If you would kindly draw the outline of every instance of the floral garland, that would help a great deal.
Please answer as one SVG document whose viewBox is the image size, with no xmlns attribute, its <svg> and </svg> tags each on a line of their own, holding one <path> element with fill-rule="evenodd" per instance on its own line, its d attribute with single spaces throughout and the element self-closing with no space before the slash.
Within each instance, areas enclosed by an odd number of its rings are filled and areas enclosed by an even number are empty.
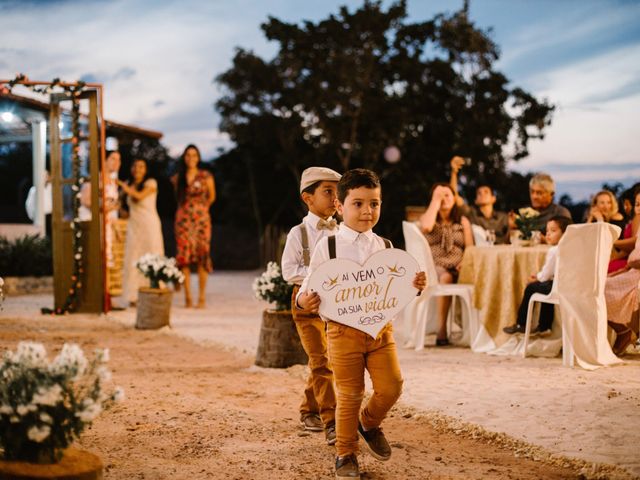
<svg viewBox="0 0 640 480">
<path fill-rule="evenodd" d="M 69 224 L 73 232 L 73 243 L 74 264 L 71 282 L 67 297 L 62 307 L 51 309 L 46 307 L 41 309 L 42 314 L 63 315 L 76 310 L 82 287 L 81 276 L 84 271 L 82 256 L 83 249 L 82 244 L 83 234 L 79 224 L 80 191 L 85 179 L 81 176 L 80 139 L 80 96 L 85 88 L 86 83 L 81 81 L 71 84 L 61 82 L 59 78 L 53 79 L 50 83 L 43 85 L 31 85 L 26 75 L 19 74 L 0 89 L 4 93 L 10 93 L 14 86 L 22 85 L 37 93 L 46 95 L 51 93 L 56 89 L 61 89 L 71 95 L 72 107 L 71 113 L 72 121 L 72 171 L 74 182 L 71 188 L 74 193 L 73 204 L 73 221 Z"/>
</svg>

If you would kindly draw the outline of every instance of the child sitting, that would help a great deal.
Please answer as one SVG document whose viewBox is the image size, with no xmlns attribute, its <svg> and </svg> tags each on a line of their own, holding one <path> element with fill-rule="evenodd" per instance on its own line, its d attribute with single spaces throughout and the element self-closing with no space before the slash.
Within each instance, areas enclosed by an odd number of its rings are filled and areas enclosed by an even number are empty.
<svg viewBox="0 0 640 480">
<path fill-rule="evenodd" d="M 333 373 L 329 364 L 324 321 L 315 313 L 303 311 L 296 307 L 295 300 L 300 285 L 307 276 L 311 254 L 319 240 L 328 235 L 334 235 L 337 231 L 336 221 L 332 217 L 335 213 L 336 186 L 341 177 L 339 173 L 325 167 L 310 167 L 303 171 L 301 178 L 300 195 L 309 212 L 304 218 L 301 224 L 292 228 L 288 235 L 282 258 L 282 274 L 285 281 L 295 284 L 292 296 L 292 312 L 296 328 L 303 347 L 309 359 L 308 364 L 310 371 L 300 409 L 300 421 L 305 430 L 314 431 L 325 431 L 326 442 L 330 445 L 336 444 L 335 417 L 336 399 L 333 384 Z"/>
<path fill-rule="evenodd" d="M 527 313 L 529 301 L 533 293 L 549 294 L 552 288 L 557 256 L 557 245 L 571 220 L 565 217 L 559 216 L 554 216 L 547 222 L 545 238 L 547 244 L 552 246 L 548 251 L 546 257 L 545 262 L 541 270 L 536 274 L 533 273 L 525 290 L 523 299 L 519 307 L 516 324 L 504 328 L 503 331 L 508 334 L 521 333 L 525 332 Z M 554 313 L 554 304 L 542 303 L 540 313 L 538 325 L 531 333 L 532 336 L 546 336 L 550 334 Z"/>
<path fill-rule="evenodd" d="M 336 429 L 337 437 L 336 478 L 360 478 L 357 458 L 358 446 L 358 436 L 362 437 L 374 458 L 385 461 L 391 457 L 391 449 L 379 425 L 400 395 L 403 382 L 390 322 L 383 328 L 375 339 L 362 331 L 325 318 L 327 322 L 327 336 L 329 356 L 334 375 L 337 394 Z M 306 310 L 318 312 L 320 298 L 317 293 L 308 291 L 308 278 L 319 265 L 334 257 L 350 259 L 362 264 L 374 253 L 385 248 L 388 242 L 371 231 L 380 218 L 381 188 L 379 178 L 374 172 L 364 169 L 356 169 L 346 172 L 338 183 L 337 209 L 344 221 L 335 237 L 323 238 L 318 242 L 309 267 L 309 274 L 303 283 L 297 298 L 298 305 Z M 365 384 L 365 368 L 369 371 L 374 391 L 366 406 L 361 410 Z M 413 281 L 414 287 L 422 291 L 426 285 L 425 272 L 418 272 Z M 333 247 L 330 252 L 329 238 L 334 238 Z"/>
</svg>

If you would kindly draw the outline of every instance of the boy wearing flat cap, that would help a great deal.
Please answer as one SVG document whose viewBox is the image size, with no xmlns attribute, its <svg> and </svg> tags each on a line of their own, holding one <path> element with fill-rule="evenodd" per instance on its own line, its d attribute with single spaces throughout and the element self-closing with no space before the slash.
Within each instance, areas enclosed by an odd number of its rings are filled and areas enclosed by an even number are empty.
<svg viewBox="0 0 640 480">
<path fill-rule="evenodd" d="M 300 190 L 301 198 L 308 208 L 308 213 L 303 219 L 302 223 L 292 228 L 287 237 L 282 259 L 282 273 L 285 280 L 294 285 L 291 310 L 302 345 L 309 358 L 310 374 L 305 388 L 303 401 L 300 407 L 301 422 L 305 429 L 311 431 L 325 431 L 327 444 L 334 445 L 336 441 L 335 430 L 335 418 L 336 398 L 333 383 L 333 374 L 328 360 L 325 324 L 318 314 L 305 311 L 297 307 L 295 301 L 300 286 L 307 275 L 309 263 L 315 247 L 319 240 L 327 236 L 334 235 L 337 231 L 336 220 L 332 218 L 336 211 L 335 202 L 338 182 L 342 176 L 332 169 L 321 167 L 310 167 L 303 171 L 301 179 Z"/>
</svg>

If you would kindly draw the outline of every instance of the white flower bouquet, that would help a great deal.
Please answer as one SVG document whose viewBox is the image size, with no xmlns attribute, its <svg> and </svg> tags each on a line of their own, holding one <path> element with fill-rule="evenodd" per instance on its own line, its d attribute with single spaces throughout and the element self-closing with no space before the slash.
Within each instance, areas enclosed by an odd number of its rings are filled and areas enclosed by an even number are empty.
<svg viewBox="0 0 640 480">
<path fill-rule="evenodd" d="M 171 282 L 176 283 L 182 283 L 184 280 L 184 275 L 177 266 L 174 258 L 168 258 L 161 255 L 153 254 L 144 254 L 136 263 L 136 267 L 145 277 L 149 279 L 151 288 L 160 288 L 160 281 L 167 283 Z"/>
<path fill-rule="evenodd" d="M 261 300 L 265 300 L 276 304 L 276 310 L 285 310 L 289 309 L 293 287 L 283 279 L 279 265 L 275 262 L 269 262 L 266 271 L 254 280 L 252 287 L 256 298 Z"/>
<path fill-rule="evenodd" d="M 530 207 L 520 208 L 518 211 L 518 215 L 516 215 L 515 222 L 518 229 L 522 234 L 522 238 L 525 240 L 531 239 L 534 228 L 533 228 L 536 223 L 536 219 L 539 215 L 539 212 L 534 209 Z"/>
<path fill-rule="evenodd" d="M 65 344 L 53 361 L 48 362 L 45 347 L 40 343 L 20 342 L 15 352 L 7 351 L 0 365 L 0 445 L 5 460 L 16 460 L 37 463 L 55 463 L 61 459 L 63 452 L 101 412 L 124 398 L 123 390 L 118 387 L 106 394 L 103 390 L 103 383 L 110 380 L 111 374 L 106 366 L 109 356 L 108 350 L 96 350 L 93 360 L 88 360 L 79 346 L 74 344 Z"/>
</svg>

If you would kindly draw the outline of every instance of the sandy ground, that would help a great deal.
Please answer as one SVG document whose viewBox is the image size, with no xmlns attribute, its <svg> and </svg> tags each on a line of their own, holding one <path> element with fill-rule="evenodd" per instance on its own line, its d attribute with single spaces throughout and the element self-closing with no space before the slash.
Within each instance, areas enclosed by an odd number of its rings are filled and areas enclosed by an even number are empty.
<svg viewBox="0 0 640 480">
<path fill-rule="evenodd" d="M 284 370 L 263 369 L 252 366 L 260 325 L 261 311 L 266 305 L 253 299 L 249 285 L 256 273 L 215 272 L 210 279 L 207 310 L 181 309 L 182 298 L 175 295 L 171 330 L 143 332 L 132 329 L 135 311 L 116 312 L 103 317 L 84 315 L 48 319 L 37 314 L 39 307 L 51 302 L 48 296 L 8 297 L 0 316 L 0 347 L 14 347 L 19 339 L 37 339 L 56 349 L 65 341 L 76 341 L 88 347 L 110 347 L 115 382 L 126 388 L 128 401 L 102 417 L 83 438 L 81 446 L 99 453 L 106 463 L 106 478 L 331 478 L 334 449 L 325 445 L 321 434 L 304 435 L 297 425 L 297 411 L 305 368 L 297 366 Z M 422 352 L 400 350 L 405 386 L 404 395 L 384 427 L 395 449 L 391 462 L 379 463 L 366 454 L 359 456 L 365 478 L 626 478 L 640 475 L 640 358 L 631 355 L 626 365 L 590 372 L 562 367 L 560 359 L 492 357 L 460 348 L 426 349 Z M 618 465 L 614 469 L 594 462 Z"/>
</svg>

